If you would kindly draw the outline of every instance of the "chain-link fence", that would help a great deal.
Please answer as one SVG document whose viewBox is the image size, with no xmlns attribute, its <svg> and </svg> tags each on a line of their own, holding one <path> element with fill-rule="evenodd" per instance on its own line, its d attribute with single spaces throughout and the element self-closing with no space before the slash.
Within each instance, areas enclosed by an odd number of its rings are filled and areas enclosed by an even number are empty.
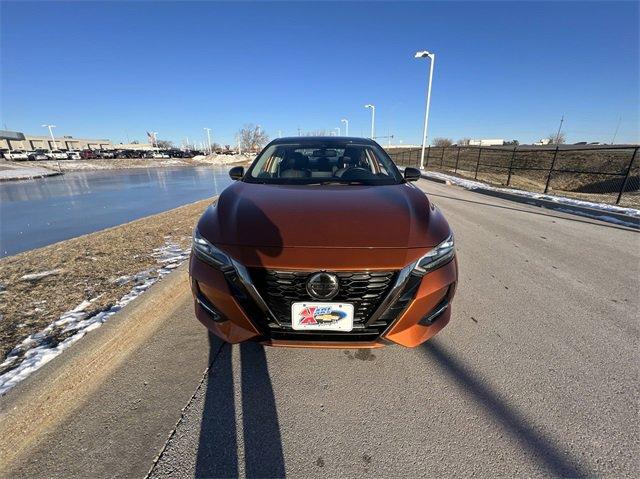
<svg viewBox="0 0 640 479">
<path fill-rule="evenodd" d="M 425 150 L 424 169 L 441 172 L 464 178 L 478 180 L 494 186 L 503 186 L 535 192 L 551 194 L 584 200 L 634 207 L 640 207 L 640 160 L 637 145 L 625 146 L 572 147 L 563 145 L 556 147 L 429 147 Z M 420 167 L 421 148 L 407 149 L 391 149 L 387 151 L 395 163 L 401 166 Z"/>
</svg>

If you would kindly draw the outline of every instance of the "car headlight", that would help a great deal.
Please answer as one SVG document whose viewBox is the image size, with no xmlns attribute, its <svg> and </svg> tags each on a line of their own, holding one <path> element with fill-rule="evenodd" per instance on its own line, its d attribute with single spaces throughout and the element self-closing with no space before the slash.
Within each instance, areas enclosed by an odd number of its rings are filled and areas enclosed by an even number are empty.
<svg viewBox="0 0 640 479">
<path fill-rule="evenodd" d="M 453 233 L 448 238 L 427 253 L 419 259 L 414 269 L 415 272 L 419 274 L 426 274 L 426 273 L 436 269 L 452 259 L 455 253 L 454 240 Z"/>
<path fill-rule="evenodd" d="M 234 267 L 231 258 L 225 253 L 213 245 L 200 235 L 200 234 L 196 227 L 193 234 L 193 242 L 192 244 L 194 253 L 204 261 L 224 271 L 229 270 Z"/>
</svg>

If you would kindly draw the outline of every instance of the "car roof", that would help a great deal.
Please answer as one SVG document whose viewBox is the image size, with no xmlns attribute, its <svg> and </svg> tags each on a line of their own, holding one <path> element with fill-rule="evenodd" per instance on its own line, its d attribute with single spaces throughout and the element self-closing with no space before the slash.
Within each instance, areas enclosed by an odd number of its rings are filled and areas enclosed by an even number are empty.
<svg viewBox="0 0 640 479">
<path fill-rule="evenodd" d="M 377 143 L 371 139 L 367 138 L 336 136 L 302 136 L 298 137 L 286 137 L 274 139 L 270 144 L 285 144 L 294 143 L 303 145 L 308 144 L 326 143 L 327 144 L 342 144 L 347 143 L 362 144 L 377 145 Z"/>
</svg>

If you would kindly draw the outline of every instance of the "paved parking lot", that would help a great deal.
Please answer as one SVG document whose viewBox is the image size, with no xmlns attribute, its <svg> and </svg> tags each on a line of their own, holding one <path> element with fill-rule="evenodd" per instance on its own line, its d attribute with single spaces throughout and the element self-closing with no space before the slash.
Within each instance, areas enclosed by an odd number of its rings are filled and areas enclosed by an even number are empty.
<svg viewBox="0 0 640 479">
<path fill-rule="evenodd" d="M 640 275 L 640 235 L 624 228 L 480 195 L 457 188 L 420 181 L 421 185 L 445 212 L 455 232 L 460 266 L 460 282 L 450 325 L 426 345 L 413 349 L 390 347 L 379 350 L 315 350 L 264 348 L 254 343 L 232 347 L 209 338 L 193 318 L 189 295 L 177 296 L 171 306 L 157 312 L 164 322 L 129 355 L 133 359 L 114 366 L 107 376 L 75 406 L 65 406 L 64 420 L 12 459 L 11 472 L 32 476 L 55 475 L 140 476 L 152 468 L 151 477 L 248 477 L 441 476 L 582 476 L 637 477 L 639 469 L 640 441 L 638 423 L 638 283 Z M 48 371 L 44 368 L 32 377 L 34 382 Z M 211 365 L 204 377 L 200 371 L 207 362 Z M 30 393 L 31 384 L 14 392 Z M 161 346 L 178 342 L 180 348 Z"/>
<path fill-rule="evenodd" d="M 515 476 L 633 475 L 638 472 L 637 374 L 638 234 L 476 195 L 457 189 L 422 183 L 446 213 L 457 235 L 461 280 L 452 323 L 437 338 L 414 350 L 393 347 L 369 352 L 266 349 L 251 344 L 233 348 L 211 341 L 212 369 L 193 401 L 152 475 L 221 476 L 244 474 L 250 477 L 289 475 L 301 477 L 348 476 Z"/>
</svg>

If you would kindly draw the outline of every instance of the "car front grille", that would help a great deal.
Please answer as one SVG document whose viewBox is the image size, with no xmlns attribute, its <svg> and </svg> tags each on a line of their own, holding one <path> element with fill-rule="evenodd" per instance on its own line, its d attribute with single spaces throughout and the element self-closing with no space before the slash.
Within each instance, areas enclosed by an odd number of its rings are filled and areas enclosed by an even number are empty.
<svg viewBox="0 0 640 479">
<path fill-rule="evenodd" d="M 334 302 L 346 302 L 354 305 L 354 333 L 365 328 L 365 324 L 387 295 L 397 276 L 397 271 L 358 271 L 354 272 L 329 272 L 338 278 L 339 286 L 339 293 L 329 301 Z M 253 267 L 250 271 L 251 278 L 256 288 L 280 324 L 280 328 L 291 329 L 291 303 L 302 301 L 317 301 L 309 295 L 306 289 L 306 283 L 310 276 L 314 275 L 318 271 L 279 271 Z"/>
</svg>

